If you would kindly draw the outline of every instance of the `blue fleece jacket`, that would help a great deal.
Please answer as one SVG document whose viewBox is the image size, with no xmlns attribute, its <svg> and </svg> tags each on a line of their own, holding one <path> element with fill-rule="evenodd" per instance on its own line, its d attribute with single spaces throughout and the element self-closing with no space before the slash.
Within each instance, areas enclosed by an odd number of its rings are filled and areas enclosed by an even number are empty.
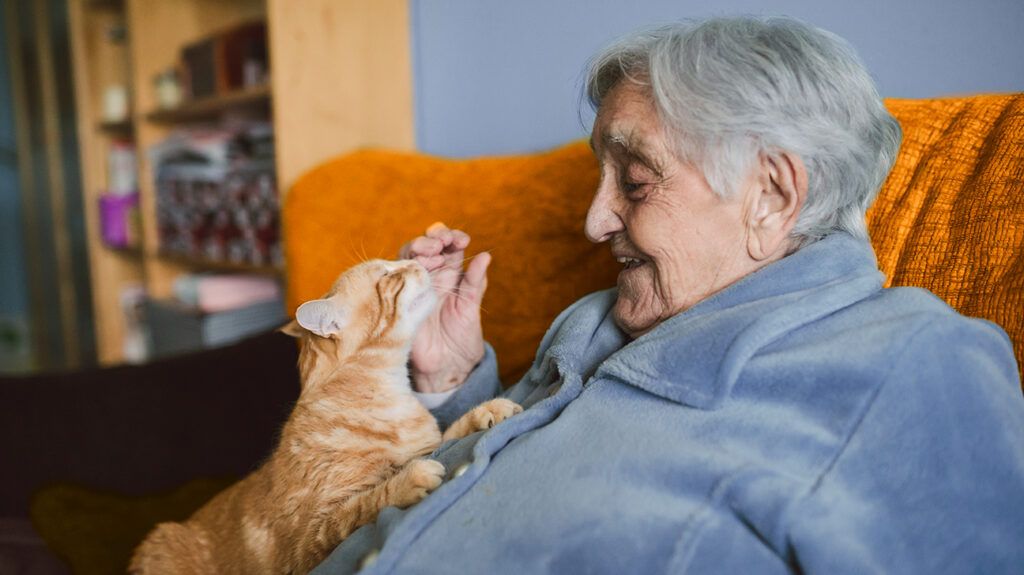
<svg viewBox="0 0 1024 575">
<path fill-rule="evenodd" d="M 532 369 L 505 394 L 528 409 L 493 429 L 441 447 L 435 455 L 450 471 L 450 479 L 420 504 L 408 510 L 390 509 L 342 543 L 314 573 L 453 573 L 1017 573 L 1024 572 L 1024 400 L 1010 343 L 1003 330 L 988 322 L 961 316 L 927 291 L 910 288 L 885 289 L 869 244 L 837 233 L 764 268 L 631 341 L 611 319 L 614 289 L 585 297 L 560 315 L 544 338 Z M 435 415 L 443 424 L 500 390 L 492 351 L 465 384 Z"/>
</svg>

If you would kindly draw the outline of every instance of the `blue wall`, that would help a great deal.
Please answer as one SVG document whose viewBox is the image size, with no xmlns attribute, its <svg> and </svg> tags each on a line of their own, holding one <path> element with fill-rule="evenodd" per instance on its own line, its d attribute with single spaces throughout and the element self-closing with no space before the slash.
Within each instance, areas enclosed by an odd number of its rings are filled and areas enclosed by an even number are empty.
<svg viewBox="0 0 1024 575">
<path fill-rule="evenodd" d="M 752 0 L 678 0 L 618 1 L 502 0 L 411 0 L 417 143 L 422 152 L 451 156 L 514 153 L 548 148 L 585 135 L 593 116 L 578 113 L 582 71 L 589 57 L 612 39 L 638 27 L 675 20 L 729 14 L 768 14 L 793 16 L 834 32 L 852 42 L 876 80 L 883 96 L 916 98 L 982 92 L 1024 91 L 1024 0 L 864 0 L 838 3 L 819 0 L 777 0 L 771 3 Z"/>
</svg>

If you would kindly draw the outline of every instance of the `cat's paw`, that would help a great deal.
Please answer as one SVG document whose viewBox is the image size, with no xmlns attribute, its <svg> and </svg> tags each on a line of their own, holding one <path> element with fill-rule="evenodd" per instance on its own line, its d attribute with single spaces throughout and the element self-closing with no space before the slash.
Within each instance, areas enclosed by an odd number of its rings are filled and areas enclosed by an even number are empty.
<svg viewBox="0 0 1024 575">
<path fill-rule="evenodd" d="M 394 478 L 395 486 L 391 500 L 392 505 L 402 508 L 416 504 L 423 499 L 431 492 L 442 484 L 445 474 L 444 465 L 437 461 L 426 459 L 415 459 L 406 464 Z"/>
<path fill-rule="evenodd" d="M 484 403 L 476 407 L 461 417 L 445 431 L 442 437 L 443 441 L 463 438 L 475 432 L 489 429 L 501 422 L 523 411 L 522 407 L 515 402 L 502 398 L 497 398 Z"/>
<path fill-rule="evenodd" d="M 523 411 L 523 408 L 518 404 L 510 400 L 503 398 L 496 398 L 480 405 L 473 409 L 469 414 L 475 431 L 490 429 L 499 423 Z"/>
</svg>

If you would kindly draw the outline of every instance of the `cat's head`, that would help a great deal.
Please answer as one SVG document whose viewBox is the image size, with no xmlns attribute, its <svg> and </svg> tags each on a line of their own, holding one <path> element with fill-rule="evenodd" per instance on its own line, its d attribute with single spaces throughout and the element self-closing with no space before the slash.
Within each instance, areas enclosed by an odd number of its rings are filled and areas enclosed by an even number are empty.
<svg viewBox="0 0 1024 575">
<path fill-rule="evenodd" d="M 377 259 L 361 263 L 343 272 L 323 298 L 303 303 L 296 311 L 296 319 L 281 330 L 295 337 L 306 336 L 330 340 L 369 341 L 383 337 L 401 341 L 411 340 L 417 329 L 437 303 L 429 274 L 422 265 L 412 260 L 390 261 Z"/>
</svg>

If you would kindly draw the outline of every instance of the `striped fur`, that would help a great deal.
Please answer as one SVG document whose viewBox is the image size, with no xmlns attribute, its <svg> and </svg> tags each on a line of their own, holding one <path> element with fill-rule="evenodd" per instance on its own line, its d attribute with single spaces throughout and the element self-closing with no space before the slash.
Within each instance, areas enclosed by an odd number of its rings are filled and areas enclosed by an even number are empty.
<svg viewBox="0 0 1024 575">
<path fill-rule="evenodd" d="M 323 300 L 343 312 L 347 322 L 342 330 L 321 338 L 294 321 L 283 330 L 302 339 L 299 363 L 303 391 L 282 431 L 278 446 L 260 468 L 216 496 L 185 522 L 159 524 L 136 550 L 129 569 L 133 573 L 305 573 L 320 562 L 335 546 L 358 527 L 372 521 L 385 506 L 407 507 L 416 503 L 440 485 L 445 470 L 439 462 L 421 458 L 435 449 L 443 439 L 435 419 L 411 394 L 406 365 L 414 332 L 433 306 L 434 296 L 427 271 L 416 263 L 371 260 L 342 273 Z M 520 409 L 507 400 L 496 400 L 473 410 L 445 434 L 446 440 L 489 427 Z"/>
</svg>

